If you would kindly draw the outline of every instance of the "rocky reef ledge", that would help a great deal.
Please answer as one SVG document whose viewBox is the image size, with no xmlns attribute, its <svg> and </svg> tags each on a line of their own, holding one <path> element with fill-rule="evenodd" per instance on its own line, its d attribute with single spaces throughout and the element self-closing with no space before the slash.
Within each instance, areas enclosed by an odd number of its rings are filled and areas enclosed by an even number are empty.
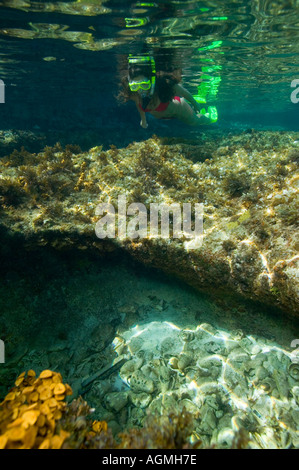
<svg viewBox="0 0 299 470">
<path fill-rule="evenodd" d="M 4 240 L 21 239 L 27 249 L 49 244 L 58 249 L 66 249 L 70 246 L 108 251 L 120 246 L 144 264 L 158 268 L 183 280 L 197 289 L 218 295 L 237 295 L 279 308 L 286 314 L 298 316 L 298 281 L 297 270 L 299 241 L 296 233 L 298 226 L 298 190 L 299 132 L 257 132 L 252 130 L 238 135 L 228 134 L 222 135 L 218 132 L 201 133 L 196 140 L 161 139 L 155 136 L 144 142 L 134 142 L 126 148 L 119 149 L 113 146 L 105 152 L 100 146 L 85 152 L 75 145 L 47 147 L 36 155 L 21 149 L 0 160 L 0 228 Z M 95 235 L 95 227 L 100 217 L 95 214 L 98 203 L 110 203 L 117 209 L 119 195 L 125 195 L 127 207 L 134 202 L 143 203 L 148 210 L 150 203 L 168 204 L 203 203 L 203 233 L 201 246 L 195 247 L 187 237 L 171 238 L 154 237 L 148 232 L 148 236 L 135 239 L 129 237 L 101 240 Z M 5 250 L 5 240 L 1 246 Z"/>
</svg>

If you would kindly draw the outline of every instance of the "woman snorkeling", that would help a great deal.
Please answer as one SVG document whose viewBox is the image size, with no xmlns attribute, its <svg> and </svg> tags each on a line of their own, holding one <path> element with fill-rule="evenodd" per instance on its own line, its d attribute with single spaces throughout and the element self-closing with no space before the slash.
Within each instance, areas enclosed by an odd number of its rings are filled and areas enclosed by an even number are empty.
<svg viewBox="0 0 299 470">
<path fill-rule="evenodd" d="M 180 78 L 177 73 L 171 72 L 162 72 L 156 73 L 154 59 L 149 56 L 141 56 L 137 57 L 129 57 L 128 77 L 123 81 L 124 91 L 123 95 L 126 101 L 133 100 L 135 103 L 141 119 L 140 125 L 144 128 L 148 127 L 145 113 L 149 113 L 158 119 L 178 119 L 187 124 L 194 126 L 215 122 L 215 116 L 211 117 L 209 113 L 205 114 L 200 114 L 200 105 L 185 88 L 180 85 Z"/>
</svg>

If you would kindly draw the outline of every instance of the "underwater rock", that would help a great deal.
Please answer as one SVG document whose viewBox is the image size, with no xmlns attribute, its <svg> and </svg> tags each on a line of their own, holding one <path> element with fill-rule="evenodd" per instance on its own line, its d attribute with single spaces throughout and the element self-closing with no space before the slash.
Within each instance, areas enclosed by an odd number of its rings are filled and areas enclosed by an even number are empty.
<svg viewBox="0 0 299 470">
<path fill-rule="evenodd" d="M 240 347 L 235 347 L 231 352 L 229 358 L 229 362 L 232 366 L 233 367 L 242 368 L 242 370 L 248 370 L 248 369 L 253 367 L 249 357 Z"/>
<path fill-rule="evenodd" d="M 150 403 L 152 399 L 151 395 L 148 394 L 144 392 L 139 393 L 135 393 L 131 391 L 129 394 L 130 399 L 133 405 L 139 408 L 144 409 L 142 408 L 147 408 Z"/>
<path fill-rule="evenodd" d="M 208 353 L 213 354 L 223 354 L 223 353 L 225 349 L 222 344 L 219 344 L 219 342 L 214 341 L 210 341 L 206 343 L 205 344 L 205 348 Z"/>
<path fill-rule="evenodd" d="M 201 291 L 223 296 L 240 296 L 280 308 L 285 314 L 298 316 L 299 306 L 297 269 L 299 260 L 297 235 L 298 223 L 298 161 L 292 157 L 293 142 L 298 140 L 298 134 L 290 132 L 254 132 L 254 142 L 251 134 L 212 136 L 207 135 L 205 141 L 211 155 L 210 160 L 194 162 L 189 158 L 192 146 L 173 139 L 168 142 L 155 136 L 145 142 L 135 142 L 120 150 L 114 146 L 104 152 L 101 147 L 95 147 L 86 152 L 76 152 L 73 148 L 47 147 L 36 156 L 22 149 L 0 160 L 0 175 L 1 230 L 9 241 L 17 237 L 19 245 L 22 240 L 26 249 L 49 245 L 61 251 L 72 247 L 109 252 L 121 247 L 140 262 L 173 275 Z M 197 239 L 184 232 L 180 237 L 171 237 L 174 224 L 170 224 L 169 238 L 150 234 L 150 220 L 147 216 L 147 234 L 140 238 L 121 235 L 116 219 L 116 238 L 99 239 L 94 231 L 99 220 L 96 209 L 99 203 L 111 203 L 117 212 L 119 195 L 125 195 L 127 208 L 133 202 L 143 203 L 149 214 L 150 203 L 188 203 L 192 205 L 203 202 L 204 218 L 200 246 L 195 243 Z M 230 148 L 229 156 L 218 149 Z M 159 306 L 162 314 L 165 303 Z"/>
<path fill-rule="evenodd" d="M 268 372 L 266 368 L 262 366 L 258 366 L 255 371 L 255 376 L 257 380 L 261 380 L 265 379 L 268 375 Z"/>
<path fill-rule="evenodd" d="M 221 448 L 231 448 L 235 435 L 235 434 L 231 428 L 222 428 L 217 434 L 217 439 L 214 440 L 216 441 L 212 441 L 213 444 L 217 443 L 218 446 L 221 446 Z"/>
<path fill-rule="evenodd" d="M 169 361 L 169 365 L 171 368 L 176 370 L 177 368 L 178 370 L 178 358 L 174 356 L 170 358 Z"/>
<path fill-rule="evenodd" d="M 260 382 L 258 382 L 258 386 L 266 393 L 270 395 L 273 391 L 275 389 L 276 385 L 275 381 L 270 378 L 266 378 Z"/>
<path fill-rule="evenodd" d="M 195 335 L 194 331 L 188 330 L 182 330 L 180 336 L 185 343 L 188 343 L 193 341 L 195 337 Z"/>
<path fill-rule="evenodd" d="M 295 363 L 293 363 L 288 367 L 288 371 L 289 373 L 292 378 L 299 382 L 299 364 Z"/>
<path fill-rule="evenodd" d="M 189 353 L 181 353 L 178 357 L 177 366 L 178 370 L 182 372 L 190 365 L 193 360 L 193 355 L 192 355 Z"/>
<path fill-rule="evenodd" d="M 299 405 L 299 386 L 294 386 L 291 391 L 292 394 L 297 404 Z"/>
<path fill-rule="evenodd" d="M 264 346 L 261 338 L 255 338 L 251 335 L 239 335 L 239 340 L 235 339 L 235 332 L 231 335 L 223 330 L 200 325 L 194 331 L 190 341 L 182 342 L 186 330 L 181 330 L 170 323 L 153 321 L 121 333 L 127 342 L 123 348 L 129 347 L 133 338 L 139 338 L 142 346 L 123 367 L 126 374 L 122 374 L 122 378 L 130 387 L 127 396 L 133 406 L 129 408 L 127 425 L 142 426 L 145 410 L 150 413 L 182 413 L 184 409 L 194 416 L 194 435 L 200 435 L 205 446 L 214 445 L 221 448 L 231 447 L 236 433 L 244 428 L 248 434 L 246 440 L 251 448 L 281 448 L 294 447 L 298 439 L 299 407 L 299 389 L 296 378 L 290 377 L 291 371 L 296 377 L 297 369 L 290 364 L 291 354 L 270 340 L 265 340 Z M 222 354 L 208 351 L 210 343 L 223 344 L 229 341 L 238 343 L 233 349 L 223 348 Z M 178 340 L 178 348 L 175 355 L 170 357 L 165 348 L 158 349 L 156 340 L 158 336 L 162 344 L 173 344 Z M 192 343 L 192 349 L 184 349 Z M 139 356 L 142 351 L 142 364 Z"/>
<path fill-rule="evenodd" d="M 169 393 L 157 396 L 155 399 L 153 399 L 149 406 L 149 411 L 154 414 L 155 413 L 162 414 L 166 409 L 169 413 L 171 409 L 174 413 L 180 413 L 181 409 L 180 404 L 175 394 L 172 394 L 170 391 Z"/>
<path fill-rule="evenodd" d="M 126 392 L 110 392 L 112 393 L 108 393 L 105 397 L 105 402 L 108 407 L 112 410 L 118 412 L 127 405 L 128 399 L 128 393 Z"/>
<path fill-rule="evenodd" d="M 137 370 L 131 376 L 129 380 L 129 385 L 133 392 L 142 392 L 151 393 L 154 391 L 155 385 L 154 387 L 154 382 L 150 379 L 147 378 L 141 371 Z"/>
<path fill-rule="evenodd" d="M 206 434 L 211 435 L 216 427 L 217 421 L 214 411 L 210 408 L 205 405 L 201 408 L 201 422 L 200 427 L 199 427 L 202 432 Z"/>
<path fill-rule="evenodd" d="M 137 359 L 132 359 L 124 363 L 120 370 L 120 377 L 125 381 L 127 381 L 135 371 L 136 370 L 137 370 L 142 366 L 143 362 L 144 361 L 140 358 L 135 358 Z"/>
<path fill-rule="evenodd" d="M 215 327 L 208 323 L 203 323 L 199 325 L 199 328 L 204 331 L 211 334 L 211 335 L 216 336 L 218 332 L 218 331 Z"/>
</svg>

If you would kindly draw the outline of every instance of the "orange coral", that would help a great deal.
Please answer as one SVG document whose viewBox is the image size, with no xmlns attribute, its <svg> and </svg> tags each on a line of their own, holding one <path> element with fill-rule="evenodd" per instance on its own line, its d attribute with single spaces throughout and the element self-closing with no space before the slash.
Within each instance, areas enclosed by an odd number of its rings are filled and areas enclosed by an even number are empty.
<svg viewBox="0 0 299 470">
<path fill-rule="evenodd" d="M 56 449 L 61 448 L 65 440 L 70 433 L 62 429 L 56 433 L 56 422 L 61 419 L 63 413 L 67 404 L 63 401 L 66 395 L 72 394 L 72 390 L 70 386 L 62 383 L 62 378 L 60 374 L 49 370 L 43 370 L 37 379 L 34 370 L 29 370 L 26 377 L 24 372 L 18 376 L 15 382 L 15 386 L 7 395 L 4 400 L 0 405 L 0 449 L 9 448 L 21 449 L 38 448 L 43 449 L 47 448 L 52 449 Z"/>
<path fill-rule="evenodd" d="M 92 429 L 96 434 L 101 432 L 102 431 L 107 431 L 108 427 L 106 422 L 104 421 L 93 421 L 92 425 Z"/>
</svg>

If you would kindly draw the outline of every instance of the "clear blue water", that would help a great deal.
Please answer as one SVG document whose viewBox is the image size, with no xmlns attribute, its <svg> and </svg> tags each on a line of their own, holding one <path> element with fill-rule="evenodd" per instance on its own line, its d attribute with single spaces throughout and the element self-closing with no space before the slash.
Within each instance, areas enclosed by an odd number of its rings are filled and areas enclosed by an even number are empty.
<svg viewBox="0 0 299 470">
<path fill-rule="evenodd" d="M 170 63 L 182 68 L 184 86 L 192 93 L 196 95 L 200 77 L 204 74 L 219 81 L 217 93 L 210 97 L 210 103 L 216 104 L 219 112 L 218 128 L 248 129 L 298 130 L 298 105 L 291 102 L 291 82 L 299 78 L 298 23 L 299 8 L 297 0 L 271 1 L 177 1 L 137 2 L 106 0 L 49 1 L 1 0 L 0 5 L 0 77 L 6 85 L 6 103 L 0 106 L 0 129 L 83 130 L 93 129 L 102 143 L 129 143 L 133 136 L 137 140 L 149 137 L 153 133 L 168 135 L 192 135 L 194 130 L 175 122 L 157 122 L 152 118 L 149 131 L 139 128 L 139 122 L 133 102 L 122 106 L 115 98 L 119 90 L 120 73 L 126 65 L 128 54 L 150 53 L 155 57 L 157 68 L 161 70 Z"/>
</svg>

